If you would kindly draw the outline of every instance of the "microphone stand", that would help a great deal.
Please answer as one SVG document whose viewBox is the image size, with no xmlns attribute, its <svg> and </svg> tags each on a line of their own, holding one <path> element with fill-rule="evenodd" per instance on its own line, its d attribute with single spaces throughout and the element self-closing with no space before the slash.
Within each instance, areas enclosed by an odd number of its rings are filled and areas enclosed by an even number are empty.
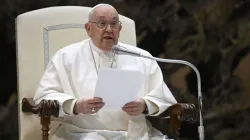
<svg viewBox="0 0 250 140">
<path fill-rule="evenodd" d="M 201 83 L 201 78 L 200 74 L 198 70 L 194 65 L 189 62 L 181 60 L 167 59 L 156 58 L 156 57 L 141 55 L 142 54 L 138 55 L 134 55 L 137 56 L 153 60 L 160 62 L 171 63 L 183 64 L 188 66 L 192 68 L 195 72 L 197 76 L 198 90 L 198 99 L 199 111 L 200 123 L 198 127 L 199 137 L 200 140 L 204 140 L 204 128 L 203 123 L 202 106 L 202 100 Z"/>
<path fill-rule="evenodd" d="M 181 60 L 167 59 L 155 58 L 157 57 L 143 55 L 140 53 L 135 51 L 129 50 L 128 49 L 124 47 L 119 45 L 115 45 L 113 48 L 113 52 L 116 54 L 121 55 L 130 55 L 134 56 L 141 57 L 148 59 L 154 60 L 160 62 L 168 63 L 172 63 L 183 64 L 188 66 L 192 68 L 195 72 L 197 76 L 198 95 L 198 99 L 199 113 L 200 122 L 198 127 L 199 137 L 200 140 L 204 140 L 204 128 L 203 123 L 202 106 L 202 100 L 201 83 L 201 78 L 200 74 L 198 70 L 194 65 L 189 62 Z"/>
</svg>

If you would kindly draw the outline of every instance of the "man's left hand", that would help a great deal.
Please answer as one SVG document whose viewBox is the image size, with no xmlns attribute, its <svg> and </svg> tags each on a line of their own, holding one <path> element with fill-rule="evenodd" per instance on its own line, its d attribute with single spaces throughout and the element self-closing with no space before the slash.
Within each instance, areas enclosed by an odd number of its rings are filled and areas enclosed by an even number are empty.
<svg viewBox="0 0 250 140">
<path fill-rule="evenodd" d="M 145 110 L 146 106 L 146 105 L 145 101 L 141 98 L 140 98 L 136 100 L 128 103 L 123 106 L 122 110 L 126 112 L 128 114 L 132 116 L 136 116 L 141 115 L 144 110 Z"/>
</svg>

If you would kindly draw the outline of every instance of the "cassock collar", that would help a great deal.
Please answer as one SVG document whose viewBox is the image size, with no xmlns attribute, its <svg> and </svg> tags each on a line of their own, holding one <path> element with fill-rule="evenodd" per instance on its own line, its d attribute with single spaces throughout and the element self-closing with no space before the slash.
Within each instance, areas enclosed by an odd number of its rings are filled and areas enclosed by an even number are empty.
<svg viewBox="0 0 250 140">
<path fill-rule="evenodd" d="M 91 44 L 90 48 L 91 46 L 93 50 L 99 54 L 101 55 L 99 56 L 104 56 L 105 58 L 105 56 L 109 58 L 112 58 L 113 56 L 113 52 L 112 51 L 106 52 L 105 52 L 94 45 L 93 41 L 91 39 L 89 40 L 90 42 L 90 46 Z"/>
</svg>

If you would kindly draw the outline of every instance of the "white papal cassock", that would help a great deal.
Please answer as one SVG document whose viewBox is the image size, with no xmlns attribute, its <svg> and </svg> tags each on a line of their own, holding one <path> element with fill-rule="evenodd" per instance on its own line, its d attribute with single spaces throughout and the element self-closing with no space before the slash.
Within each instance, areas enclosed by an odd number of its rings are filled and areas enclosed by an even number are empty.
<svg viewBox="0 0 250 140">
<path fill-rule="evenodd" d="M 138 57 L 123 55 L 115 55 L 111 52 L 105 53 L 96 47 L 90 39 L 87 39 L 63 48 L 55 53 L 48 65 L 45 72 L 42 77 L 39 84 L 34 98 L 36 103 L 38 103 L 43 99 L 59 100 L 60 108 L 59 119 L 56 120 L 61 124 L 51 129 L 50 135 L 51 139 L 84 140 L 133 140 L 161 140 L 166 138 L 159 131 L 152 127 L 150 123 L 146 120 L 145 115 L 135 116 L 130 116 L 121 110 L 108 111 L 102 109 L 97 113 L 90 115 L 81 114 L 75 115 L 73 113 L 73 107 L 77 99 L 86 98 L 93 98 L 99 68 L 108 67 L 130 70 L 138 70 L 146 76 L 143 86 L 138 95 L 144 99 L 148 107 L 149 113 L 148 115 L 158 115 L 164 111 L 173 104 L 177 102 L 164 82 L 161 70 L 156 62 L 151 60 Z M 139 48 L 118 42 L 118 44 L 126 48 L 140 52 L 145 55 L 151 55 L 148 52 Z"/>
</svg>

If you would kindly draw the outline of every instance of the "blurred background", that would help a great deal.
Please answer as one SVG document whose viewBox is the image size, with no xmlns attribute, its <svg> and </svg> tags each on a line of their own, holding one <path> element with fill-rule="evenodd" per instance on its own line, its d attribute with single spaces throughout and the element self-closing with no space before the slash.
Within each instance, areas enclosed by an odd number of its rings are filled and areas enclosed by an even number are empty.
<svg viewBox="0 0 250 140">
<path fill-rule="evenodd" d="M 250 140 L 250 134 L 250 67 L 250 0 L 43 0 L 39 1 L 31 0 L 1 0 L 0 3 L 0 106 L 0 140 L 18 140 L 17 84 L 16 65 L 15 22 L 15 18 L 20 14 L 37 9 L 54 6 L 65 6 L 69 5 L 86 6 L 91 7 L 99 3 L 108 3 L 113 5 L 119 13 L 134 20 L 136 24 L 137 42 L 139 47 L 147 50 L 154 56 L 163 58 L 180 59 L 188 61 L 194 64 L 199 70 L 201 74 L 202 82 L 204 117 L 205 132 L 207 140 Z M 185 102 L 197 104 L 197 88 L 196 75 L 189 67 L 175 64 L 160 64 L 164 75 L 165 81 L 174 95 L 178 102 Z M 197 124 L 182 124 L 181 135 L 190 136 L 190 139 L 197 139 Z"/>
</svg>

